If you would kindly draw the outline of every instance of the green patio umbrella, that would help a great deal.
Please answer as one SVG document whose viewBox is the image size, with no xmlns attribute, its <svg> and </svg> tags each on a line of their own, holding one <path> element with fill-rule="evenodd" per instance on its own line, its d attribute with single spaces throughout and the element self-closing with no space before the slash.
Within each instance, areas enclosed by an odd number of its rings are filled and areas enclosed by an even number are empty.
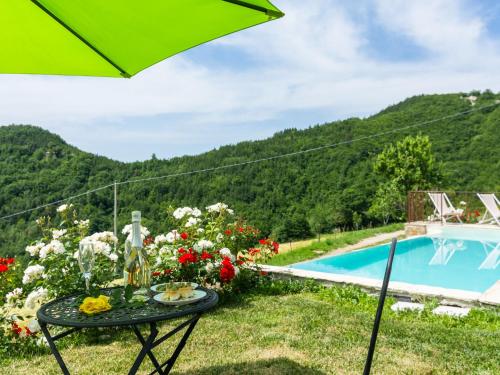
<svg viewBox="0 0 500 375">
<path fill-rule="evenodd" d="M 283 13 L 267 0 L 56 0 L 0 0 L 0 73 L 97 76 L 112 77 L 131 77 L 146 68 L 173 55 L 216 38 L 281 17 Z"/>
</svg>

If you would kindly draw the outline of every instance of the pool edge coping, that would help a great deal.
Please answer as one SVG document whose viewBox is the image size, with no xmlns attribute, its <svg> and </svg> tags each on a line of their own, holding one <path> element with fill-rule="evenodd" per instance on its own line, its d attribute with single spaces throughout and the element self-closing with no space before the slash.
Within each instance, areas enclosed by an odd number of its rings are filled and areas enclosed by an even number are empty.
<svg viewBox="0 0 500 375">
<path fill-rule="evenodd" d="M 411 296 L 418 296 L 435 297 L 445 299 L 451 299 L 462 302 L 486 304 L 496 306 L 500 306 L 499 300 L 489 298 L 488 295 L 490 288 L 484 292 L 477 292 L 429 286 L 420 284 L 413 284 L 396 281 L 390 281 L 388 288 L 390 292 L 408 294 Z M 300 278 L 314 279 L 320 281 L 338 284 L 349 284 L 356 285 L 375 290 L 381 290 L 382 280 L 349 275 L 296 269 L 289 267 L 264 265 L 260 265 L 261 269 L 266 272 L 279 275 Z"/>
</svg>

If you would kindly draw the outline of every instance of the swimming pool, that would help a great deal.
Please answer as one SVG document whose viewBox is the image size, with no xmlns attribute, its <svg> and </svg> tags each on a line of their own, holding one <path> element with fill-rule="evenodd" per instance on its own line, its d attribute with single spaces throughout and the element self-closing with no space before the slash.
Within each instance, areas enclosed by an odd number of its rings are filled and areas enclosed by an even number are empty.
<svg viewBox="0 0 500 375">
<path fill-rule="evenodd" d="M 440 233 L 399 241 L 396 250 L 391 277 L 392 281 L 477 292 L 484 292 L 495 284 L 500 278 L 500 229 L 490 233 L 482 232 L 464 231 L 452 233 Z M 383 279 L 389 251 L 389 244 L 359 250 L 345 254 L 322 258 L 290 266 L 296 269 L 337 274 L 343 274 L 379 280 Z"/>
</svg>

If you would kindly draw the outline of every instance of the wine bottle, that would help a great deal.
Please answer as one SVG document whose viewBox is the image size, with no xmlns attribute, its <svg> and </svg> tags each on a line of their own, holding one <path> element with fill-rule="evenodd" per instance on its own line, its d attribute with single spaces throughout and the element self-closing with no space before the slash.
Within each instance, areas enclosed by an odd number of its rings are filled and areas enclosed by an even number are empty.
<svg viewBox="0 0 500 375">
<path fill-rule="evenodd" d="M 132 232 L 131 239 L 126 241 L 125 246 L 125 250 L 124 283 L 125 287 L 128 285 L 132 286 L 136 293 L 145 294 L 147 293 L 151 283 L 151 274 L 146 252 L 143 246 L 143 241 L 141 235 L 141 211 L 132 211 Z"/>
</svg>

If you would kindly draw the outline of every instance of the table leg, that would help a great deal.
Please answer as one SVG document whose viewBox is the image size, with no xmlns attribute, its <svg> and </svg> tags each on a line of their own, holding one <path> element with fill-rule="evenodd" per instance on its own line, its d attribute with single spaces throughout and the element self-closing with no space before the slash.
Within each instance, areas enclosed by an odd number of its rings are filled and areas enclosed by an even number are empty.
<svg viewBox="0 0 500 375">
<path fill-rule="evenodd" d="M 156 323 L 150 323 L 151 332 L 150 334 L 145 341 L 140 352 L 139 353 L 134 363 L 129 372 L 129 375 L 134 375 L 138 372 L 137 371 L 145 357 L 151 350 L 153 347 L 152 345 L 155 339 L 158 334 L 158 329 L 157 331 Z"/>
<path fill-rule="evenodd" d="M 179 355 L 183 349 L 188 339 L 195 327 L 200 317 L 200 315 L 199 315 L 194 318 L 191 323 L 187 329 L 178 345 L 171 357 L 168 361 L 167 364 L 164 374 L 169 374 L 173 366 Z"/>
<path fill-rule="evenodd" d="M 68 375 L 70 374 L 57 348 L 53 339 L 48 330 L 46 323 L 39 322 L 40 326 L 40 327 L 47 341 L 52 353 L 56 359 L 64 375 Z"/>
<path fill-rule="evenodd" d="M 157 372 L 161 375 L 163 374 L 162 366 L 159 363 L 154 355 L 151 350 L 152 348 L 151 346 L 150 350 L 148 350 L 147 354 L 156 369 Z M 138 339 L 143 346 L 143 348 L 146 344 L 146 341 L 142 335 L 139 329 L 136 325 L 132 326 L 132 327 Z"/>
</svg>

